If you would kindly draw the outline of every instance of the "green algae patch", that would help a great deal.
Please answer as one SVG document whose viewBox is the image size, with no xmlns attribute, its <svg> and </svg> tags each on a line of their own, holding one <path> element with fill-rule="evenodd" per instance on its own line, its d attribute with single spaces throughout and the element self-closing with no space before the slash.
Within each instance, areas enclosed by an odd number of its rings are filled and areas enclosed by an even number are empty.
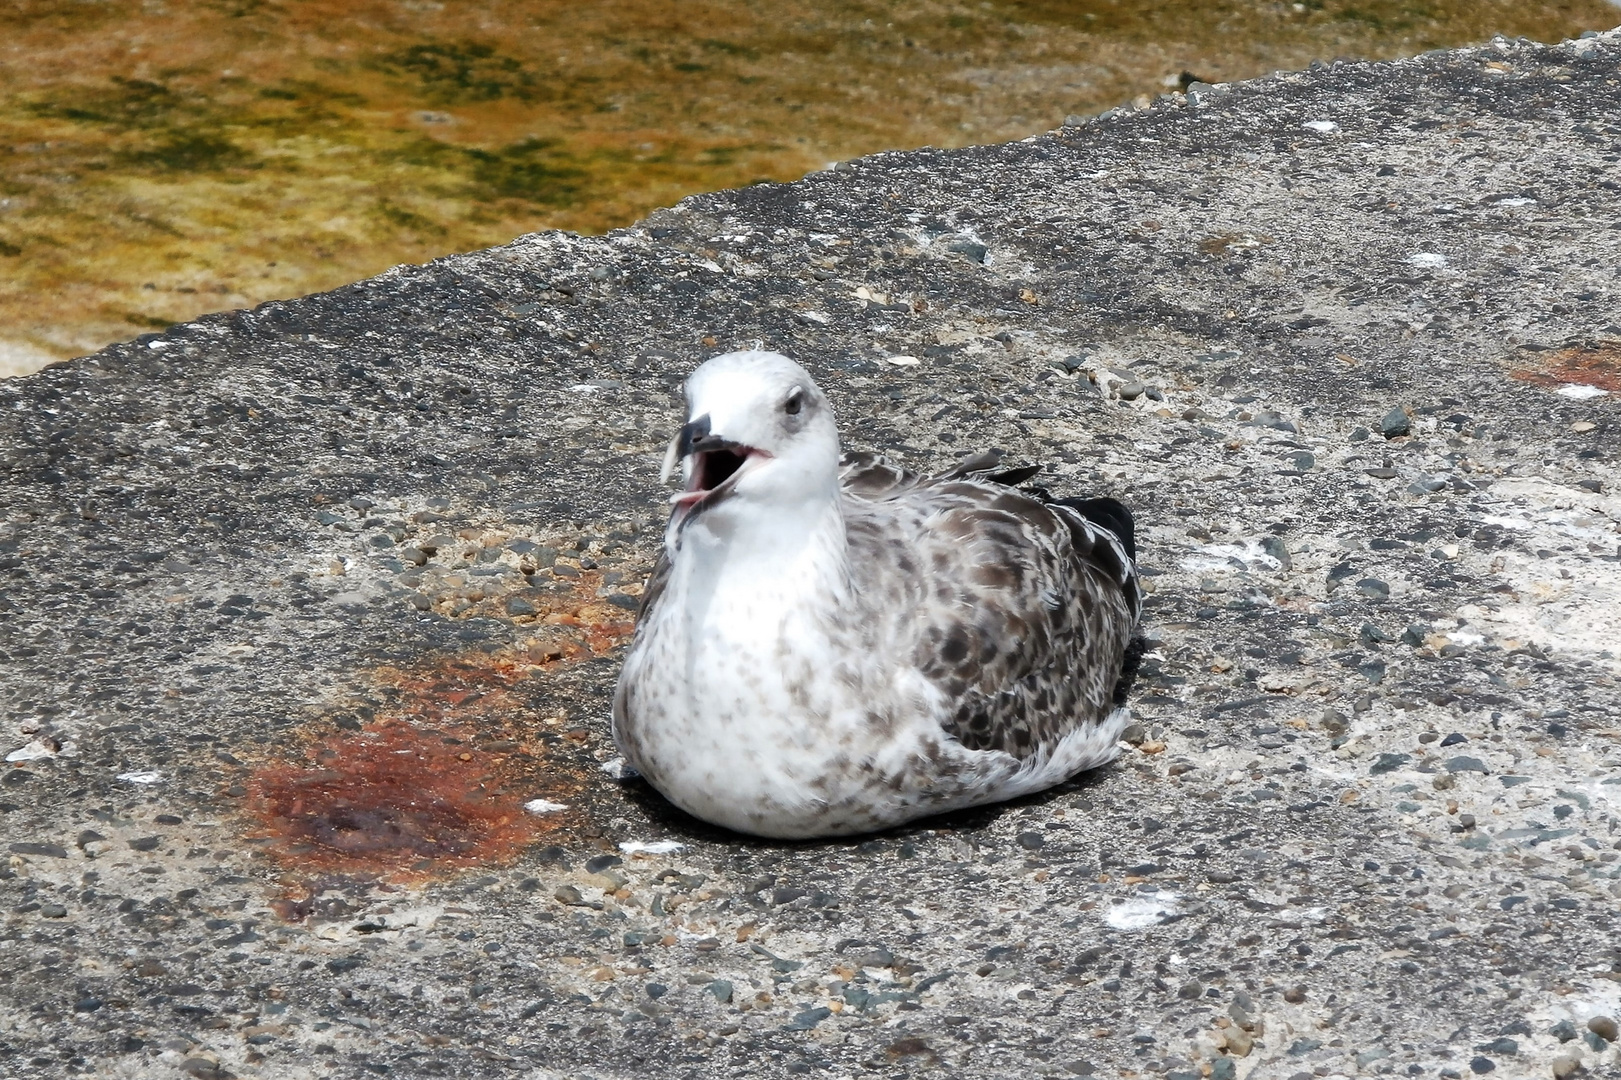
<svg viewBox="0 0 1621 1080">
<path fill-rule="evenodd" d="M 1496 32 L 1553 40 L 1614 23 L 1615 9 L 1601 0 L 1518 4 L 1391 0 L 1118 4 L 1099 0 L 1021 0 L 751 5 L 739 0 L 626 0 L 586 6 L 336 4 L 328 0 L 180 0 L 135 8 L 20 0 L 7 10 L 7 51 L 0 60 L 0 353 L 68 356 L 206 312 L 332 288 L 398 264 L 501 243 L 527 231 L 554 227 L 598 234 L 694 192 L 797 177 L 833 162 L 880 150 L 1004 141 L 1199 80 L 1231 81 L 1334 56 L 1386 57 L 1482 40 Z"/>
</svg>

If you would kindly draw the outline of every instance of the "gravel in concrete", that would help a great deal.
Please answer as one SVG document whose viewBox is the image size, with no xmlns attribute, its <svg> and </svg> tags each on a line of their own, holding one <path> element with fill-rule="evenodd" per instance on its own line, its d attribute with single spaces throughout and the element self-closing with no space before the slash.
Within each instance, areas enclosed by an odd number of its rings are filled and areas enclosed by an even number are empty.
<svg viewBox="0 0 1621 1080">
<path fill-rule="evenodd" d="M 795 183 L 703 196 L 601 239 L 546 233 L 296 301 L 204 319 L 0 386 L 0 827 L 0 1077 L 1153 1076 L 1188 1078 L 1618 1074 L 1621 936 L 1621 35 L 1546 47 L 1511 42 L 1386 64 L 1345 64 L 1193 93 L 1008 146 L 882 155 Z M 848 442 L 929 469 L 989 446 L 1048 466 L 1040 481 L 1061 494 L 1116 494 L 1138 511 L 1153 640 L 1121 761 L 1050 794 L 861 841 L 793 846 L 740 841 L 688 821 L 612 768 L 606 703 L 666 505 L 655 477 L 684 374 L 708 355 L 758 342 L 803 360 L 834 398 Z"/>
</svg>

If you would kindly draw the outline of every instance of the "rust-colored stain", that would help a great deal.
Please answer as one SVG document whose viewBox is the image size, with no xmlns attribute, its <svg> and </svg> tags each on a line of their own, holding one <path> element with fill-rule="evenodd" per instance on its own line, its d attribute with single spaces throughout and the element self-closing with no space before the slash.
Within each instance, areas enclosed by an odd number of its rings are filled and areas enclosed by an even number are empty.
<svg viewBox="0 0 1621 1080">
<path fill-rule="evenodd" d="M 582 578 L 577 587 L 557 597 L 525 625 L 534 635 L 496 654 L 478 653 L 415 666 L 376 668 L 370 676 L 386 705 L 363 724 L 345 709 L 319 719 L 294 752 L 257 768 L 247 782 L 244 808 L 254 821 L 253 837 L 288 870 L 290 892 L 308 894 L 315 879 L 416 881 L 473 867 L 507 864 L 538 840 L 588 832 L 583 800 L 589 786 L 600 780 L 596 760 L 586 750 L 593 737 L 546 704 L 548 679 L 575 663 L 606 654 L 625 641 L 634 627 L 629 612 L 595 598 L 596 582 Z M 525 804 L 538 798 L 567 808 L 535 815 Z M 288 899 L 286 917 L 299 918 L 302 901 Z"/>
<path fill-rule="evenodd" d="M 1591 386 L 1614 393 L 1621 393 L 1621 341 L 1602 341 L 1592 345 L 1568 348 L 1544 355 L 1536 366 L 1516 369 L 1513 377 L 1539 386 L 1556 387 L 1569 384 L 1579 384 Z"/>
<path fill-rule="evenodd" d="M 607 654 L 627 640 L 634 630 L 634 613 L 597 596 L 604 575 L 597 571 L 581 571 L 579 579 L 569 591 L 541 598 L 535 615 L 515 617 L 514 621 L 538 633 L 527 645 L 526 650 L 532 662 L 546 664 L 562 661 L 573 661 Z"/>
<path fill-rule="evenodd" d="M 509 859 L 541 832 L 543 820 L 522 810 L 526 793 L 518 788 L 509 756 L 479 747 L 470 729 L 457 725 L 430 726 L 393 718 L 309 747 L 305 762 L 267 767 L 256 774 L 250 788 L 257 810 L 277 844 L 271 849 L 304 872 L 340 870 L 378 875 L 423 874 Z M 533 795 L 561 802 L 555 789 Z"/>
</svg>

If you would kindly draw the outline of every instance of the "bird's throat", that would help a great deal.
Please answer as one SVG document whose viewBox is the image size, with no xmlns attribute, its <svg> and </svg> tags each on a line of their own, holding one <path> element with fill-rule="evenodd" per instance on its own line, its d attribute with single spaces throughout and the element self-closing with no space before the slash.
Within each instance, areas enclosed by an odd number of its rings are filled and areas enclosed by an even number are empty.
<svg viewBox="0 0 1621 1080">
<path fill-rule="evenodd" d="M 809 590 L 842 594 L 849 576 L 844 518 L 837 497 L 822 501 L 793 502 L 760 509 L 742 500 L 728 500 L 667 534 L 667 553 L 673 569 L 672 585 L 697 596 L 774 598 L 780 602 Z"/>
</svg>

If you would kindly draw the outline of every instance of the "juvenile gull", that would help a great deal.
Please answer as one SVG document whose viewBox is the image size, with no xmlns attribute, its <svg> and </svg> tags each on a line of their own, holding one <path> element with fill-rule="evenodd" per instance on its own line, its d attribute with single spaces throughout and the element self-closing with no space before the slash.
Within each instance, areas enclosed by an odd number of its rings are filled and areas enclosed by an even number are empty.
<svg viewBox="0 0 1621 1080">
<path fill-rule="evenodd" d="M 1113 758 L 1129 715 L 1124 703 L 1142 650 L 1131 516 L 1113 499 L 1052 500 L 1016 489 L 1035 469 L 998 473 L 988 457 L 924 480 L 873 455 L 841 456 L 830 402 L 801 367 L 778 353 L 752 351 L 722 355 L 700 366 L 686 382 L 688 419 L 666 455 L 665 478 L 679 464 L 686 483 L 677 496 L 614 699 L 614 737 L 623 756 L 670 802 L 700 818 L 743 833 L 782 838 L 857 834 L 952 809 L 998 801 L 1043 789 Z"/>
</svg>

